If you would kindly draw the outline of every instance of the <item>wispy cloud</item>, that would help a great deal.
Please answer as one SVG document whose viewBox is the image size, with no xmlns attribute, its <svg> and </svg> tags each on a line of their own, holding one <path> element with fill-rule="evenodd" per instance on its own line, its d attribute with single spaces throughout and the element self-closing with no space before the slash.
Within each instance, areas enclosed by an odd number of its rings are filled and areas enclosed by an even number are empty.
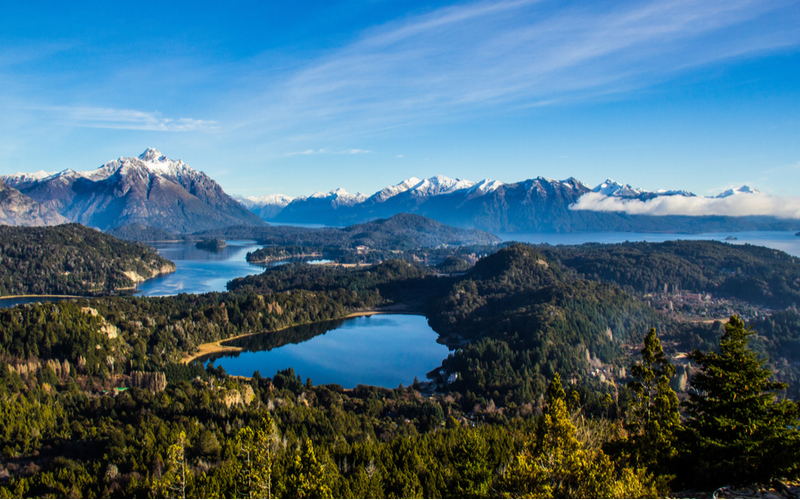
<svg viewBox="0 0 800 500">
<path fill-rule="evenodd" d="M 721 198 L 674 196 L 662 196 L 644 201 L 636 199 L 626 199 L 594 193 L 584 194 L 570 209 L 575 210 L 585 210 L 611 212 L 623 212 L 628 214 L 661 216 L 670 215 L 700 216 L 707 215 L 734 216 L 773 216 L 781 218 L 800 219 L 800 197 L 778 197 L 763 193 L 745 194 Z"/>
<path fill-rule="evenodd" d="M 284 153 L 284 156 L 311 155 L 326 154 L 345 155 L 368 154 L 373 152 L 369 150 L 360 149 L 353 148 L 349 149 L 335 151 L 329 151 L 325 149 L 317 149 L 319 150 L 310 149 L 299 151 L 294 152 Z"/>
<path fill-rule="evenodd" d="M 73 126 L 82 127 L 133 130 L 177 132 L 186 132 L 213 129 L 218 125 L 215 121 L 190 118 L 170 118 L 162 116 L 160 112 L 148 112 L 135 110 L 89 107 L 56 106 L 48 107 L 27 108 L 31 110 L 49 114 L 52 120 Z"/>
<path fill-rule="evenodd" d="M 443 8 L 427 14 L 392 22 L 365 32 L 360 38 L 288 75 L 281 86 L 267 88 L 259 116 L 273 125 L 302 127 L 307 133 L 314 127 L 342 130 L 352 127 L 377 130 L 477 112 L 493 107 L 546 106 L 566 101 L 592 99 L 637 90 L 672 78 L 695 67 L 800 45 L 800 24 L 791 0 L 668 0 L 616 4 L 604 3 L 579 7 L 532 1 L 482 2 Z M 770 29 L 764 29 L 764 19 L 768 18 Z"/>
</svg>

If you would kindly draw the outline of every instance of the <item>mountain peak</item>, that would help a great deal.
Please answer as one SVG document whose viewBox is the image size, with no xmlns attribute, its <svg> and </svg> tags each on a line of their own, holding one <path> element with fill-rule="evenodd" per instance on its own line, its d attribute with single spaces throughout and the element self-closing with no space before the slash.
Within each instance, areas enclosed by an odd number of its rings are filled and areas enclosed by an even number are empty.
<svg viewBox="0 0 800 500">
<path fill-rule="evenodd" d="M 160 152 L 156 149 L 148 147 L 143 153 L 137 157 L 144 162 L 148 163 L 155 162 L 163 162 L 167 161 L 167 157 Z"/>
<path fill-rule="evenodd" d="M 739 195 L 746 194 L 753 194 L 760 193 L 760 191 L 747 185 L 744 185 L 739 188 L 733 189 L 729 189 L 715 196 L 715 198 L 722 198 Z"/>
</svg>

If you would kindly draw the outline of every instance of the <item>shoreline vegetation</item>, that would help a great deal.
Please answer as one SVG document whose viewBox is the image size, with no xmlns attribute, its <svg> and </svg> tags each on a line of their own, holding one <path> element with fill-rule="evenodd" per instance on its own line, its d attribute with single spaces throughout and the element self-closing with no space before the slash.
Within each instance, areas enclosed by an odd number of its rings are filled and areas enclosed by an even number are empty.
<svg viewBox="0 0 800 500">
<path fill-rule="evenodd" d="M 276 333 L 300 326 L 303 324 L 297 324 L 269 332 L 259 332 L 242 334 L 212 342 L 205 343 L 198 346 L 196 352 L 185 356 L 181 359 L 180 363 L 187 365 L 200 358 L 211 355 L 229 352 L 241 352 L 243 348 L 222 345 L 223 343 L 247 337 L 258 335 L 265 333 Z M 423 312 L 404 309 L 405 305 L 401 305 L 402 307 L 379 309 L 373 309 L 362 311 L 353 312 L 339 318 L 325 321 L 331 321 L 351 319 L 359 317 L 367 317 L 375 315 L 388 314 L 417 315 L 424 316 Z"/>
<path fill-rule="evenodd" d="M 259 258 L 247 259 L 247 262 L 251 264 L 268 264 L 273 262 L 277 262 L 290 259 L 322 258 L 324 253 L 320 252 L 310 252 L 312 253 L 290 254 L 285 254 L 270 256 Z"/>
<path fill-rule="evenodd" d="M 91 296 L 65 295 L 55 294 L 26 294 L 24 295 L 8 295 L 0 296 L 0 300 L 10 299 L 25 298 L 62 298 L 67 299 L 76 298 L 74 299 L 95 298 Z"/>
</svg>

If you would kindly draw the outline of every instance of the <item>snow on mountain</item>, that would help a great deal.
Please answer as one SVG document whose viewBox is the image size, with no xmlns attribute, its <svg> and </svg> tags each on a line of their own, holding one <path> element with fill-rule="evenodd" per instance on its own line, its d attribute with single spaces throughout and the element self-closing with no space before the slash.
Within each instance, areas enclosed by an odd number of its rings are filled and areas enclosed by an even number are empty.
<svg viewBox="0 0 800 500">
<path fill-rule="evenodd" d="M 276 206 L 283 207 L 289 204 L 294 198 L 292 197 L 281 194 L 272 194 L 274 195 L 269 195 L 257 197 L 252 196 L 244 197 L 235 196 L 234 198 L 249 209 L 258 208 L 266 206 Z"/>
<path fill-rule="evenodd" d="M 106 229 L 130 223 L 140 223 L 183 234 L 232 225 L 244 224 L 259 225 L 263 223 L 258 217 L 227 195 L 215 181 L 202 172 L 196 171 L 180 160 L 170 160 L 157 149 L 149 148 L 137 157 L 124 157 L 108 162 L 93 170 L 79 171 L 68 169 L 45 177 L 45 171 L 33 174 L 9 176 L 9 184 L 27 196 L 62 215 L 71 221 Z"/>
<path fill-rule="evenodd" d="M 505 185 L 503 182 L 495 180 L 483 179 L 468 189 L 468 194 L 477 193 L 484 194 L 492 192 Z"/>
<path fill-rule="evenodd" d="M 128 174 L 132 171 L 142 170 L 152 174 L 178 179 L 185 174 L 195 175 L 197 172 L 180 160 L 170 160 L 158 150 L 149 148 L 137 157 L 122 157 L 104 164 L 94 170 L 80 171 L 75 171 L 71 169 L 66 169 L 56 173 L 50 173 L 43 170 L 32 173 L 17 173 L 9 175 L 0 176 L 8 185 L 19 189 L 41 181 L 51 181 L 70 182 L 75 179 L 82 178 L 96 182 L 107 179 L 118 172 L 124 175 Z"/>
<path fill-rule="evenodd" d="M 31 173 L 19 172 L 12 174 L 0 176 L 8 185 L 10 180 L 14 184 L 20 184 L 38 181 L 56 175 L 52 172 L 47 172 L 43 170 L 39 170 L 39 171 Z"/>
<path fill-rule="evenodd" d="M 301 197 L 295 198 L 295 200 L 316 199 L 330 199 L 331 206 L 335 208 L 342 206 L 353 206 L 366 200 L 367 196 L 359 192 L 354 194 L 349 193 L 343 188 L 338 188 L 327 193 L 317 192 L 308 197 Z"/>
<path fill-rule="evenodd" d="M 420 184 L 423 181 L 415 177 L 407 179 L 396 185 L 386 187 L 374 194 L 371 198 L 375 199 L 378 202 L 382 202 L 403 192 L 405 192 Z"/>
<path fill-rule="evenodd" d="M 433 196 L 451 193 L 463 189 L 467 189 L 473 186 L 475 183 L 471 181 L 459 179 L 452 179 L 442 175 L 439 175 L 423 180 L 418 184 L 413 187 L 410 191 L 417 196 Z"/>
<path fill-rule="evenodd" d="M 739 188 L 733 189 L 729 189 L 713 197 L 716 198 L 725 198 L 730 196 L 734 196 L 748 194 L 752 194 L 761 193 L 758 190 L 747 185 L 744 185 Z"/>
<path fill-rule="evenodd" d="M 697 196 L 695 194 L 689 191 L 683 190 L 671 190 L 659 189 L 651 193 L 660 196 L 676 196 L 693 197 Z"/>
<path fill-rule="evenodd" d="M 605 196 L 612 196 L 626 198 L 634 198 L 647 193 L 646 191 L 638 188 L 634 188 L 628 184 L 622 185 L 611 179 L 608 179 L 591 190 Z"/>
</svg>

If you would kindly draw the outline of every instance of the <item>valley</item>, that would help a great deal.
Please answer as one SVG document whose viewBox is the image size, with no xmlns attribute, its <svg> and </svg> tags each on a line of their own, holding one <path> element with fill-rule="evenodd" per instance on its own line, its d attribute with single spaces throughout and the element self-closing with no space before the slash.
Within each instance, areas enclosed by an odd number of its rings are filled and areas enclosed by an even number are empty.
<svg viewBox="0 0 800 500">
<path fill-rule="evenodd" d="M 104 228 L 106 233 L 74 223 L 45 227 L 1 227 L 2 286 L 8 295 L 64 295 L 0 309 L 0 454 L 0 494 L 7 496 L 164 496 L 177 488 L 188 496 L 239 496 L 244 450 L 262 449 L 261 464 L 276 496 L 303 496 L 292 478 L 314 466 L 313 496 L 512 496 L 533 491 L 534 480 L 515 481 L 558 425 L 573 437 L 571 452 L 593 460 L 567 466 L 572 474 L 605 475 L 605 482 L 590 484 L 570 478 L 569 495 L 665 496 L 687 488 L 702 492 L 732 478 L 706 461 L 721 451 L 692 444 L 703 433 L 691 409 L 707 369 L 699 359 L 712 359 L 734 331 L 749 338 L 747 352 L 762 371 L 761 396 L 781 409 L 779 448 L 761 441 L 754 456 L 775 455 L 795 440 L 800 391 L 800 252 L 788 220 L 660 218 L 653 227 L 643 217 L 570 210 L 565 190 L 644 200 L 692 193 L 650 193 L 606 182 L 593 191 L 577 181 L 536 180 L 520 206 L 504 200 L 503 225 L 490 216 L 486 226 L 511 230 L 500 237 L 477 228 L 449 204 L 465 191 L 510 195 L 522 185 L 437 179 L 400 184 L 368 198 L 343 192 L 288 202 L 282 210 L 265 210 L 275 219 L 304 220 L 303 211 L 336 226 L 269 225 L 232 200 L 217 185 L 183 164 L 150 149 L 138 158 L 122 158 L 93 171 L 6 178 L 27 200 L 29 225 L 48 224 L 30 214 L 61 213 Z M 668 434 L 655 449 L 642 410 L 653 396 L 667 402 Z M 644 367 L 656 346 L 663 357 L 658 389 L 642 390 Z M 778 462 L 746 472 L 749 482 L 800 466 L 784 455 Z M 99 186 L 131 194 L 120 207 L 98 195 Z M 478 452 L 480 477 L 462 466 Z M 720 229 L 714 234 L 684 235 L 678 230 Z M 421 214 L 450 214 L 453 226 Z M 754 226 L 782 231 L 732 232 Z M 135 197 L 144 189 L 155 195 L 146 202 Z M 672 230 L 645 234 L 619 229 Z M 56 191 L 61 202 L 46 201 Z"/>
</svg>

